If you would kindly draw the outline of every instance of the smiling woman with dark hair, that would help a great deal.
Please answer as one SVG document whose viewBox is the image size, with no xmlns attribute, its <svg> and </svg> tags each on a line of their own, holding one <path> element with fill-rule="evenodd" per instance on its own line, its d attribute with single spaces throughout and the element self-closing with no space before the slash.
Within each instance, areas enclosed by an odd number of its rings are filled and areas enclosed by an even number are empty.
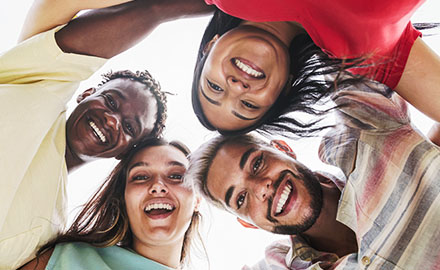
<svg viewBox="0 0 440 270">
<path fill-rule="evenodd" d="M 201 123 L 210 130 L 217 130 L 226 135 L 245 133 L 255 129 L 262 132 L 304 135 L 317 128 L 312 124 L 302 122 L 299 118 L 285 115 L 291 112 L 322 113 L 313 109 L 314 104 L 335 89 L 362 79 L 358 75 L 366 76 L 387 85 L 423 112 L 435 120 L 440 121 L 439 104 L 440 94 L 438 90 L 440 67 L 440 58 L 428 48 L 420 38 L 421 33 L 411 24 L 410 19 L 423 0 L 391 1 L 322 1 L 315 5 L 309 1 L 264 1 L 252 2 L 241 0 L 207 0 L 207 4 L 214 4 L 219 8 L 206 29 L 199 48 L 193 81 L 192 92 L 193 108 Z M 315 75 L 332 75 L 332 78 L 323 78 Z M 337 76 L 339 71 L 345 76 Z"/>
<path fill-rule="evenodd" d="M 201 217 L 197 209 L 199 201 L 183 177 L 187 167 L 189 150 L 183 144 L 156 139 L 150 139 L 137 146 L 118 164 L 104 183 L 85 205 L 69 229 L 39 250 L 36 258 L 21 269 L 105 269 L 163 269 L 173 269 L 178 268 L 188 262 L 190 245 L 194 237 L 198 235 L 198 226 Z"/>
</svg>

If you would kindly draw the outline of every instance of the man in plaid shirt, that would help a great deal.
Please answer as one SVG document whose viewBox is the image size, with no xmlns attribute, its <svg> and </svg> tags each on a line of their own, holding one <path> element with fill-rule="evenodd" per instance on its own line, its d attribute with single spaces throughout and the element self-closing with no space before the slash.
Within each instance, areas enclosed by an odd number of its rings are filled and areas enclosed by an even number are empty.
<svg viewBox="0 0 440 270">
<path fill-rule="evenodd" d="M 325 163 L 339 167 L 343 174 L 339 177 L 311 171 L 296 160 L 293 152 L 282 142 L 276 141 L 271 144 L 288 155 L 276 151 L 266 143 L 248 135 L 233 137 L 217 137 L 205 144 L 194 153 L 188 175 L 210 202 L 237 215 L 248 226 L 255 226 L 275 233 L 290 235 L 290 239 L 275 243 L 267 249 L 266 258 L 251 269 L 440 269 L 440 182 L 440 150 L 413 127 L 408 116 L 405 101 L 384 86 L 370 82 L 363 82 L 349 89 L 339 90 L 332 98 L 337 105 L 341 105 L 337 113 L 337 126 L 331 129 L 322 140 L 319 152 L 320 157 Z"/>
</svg>

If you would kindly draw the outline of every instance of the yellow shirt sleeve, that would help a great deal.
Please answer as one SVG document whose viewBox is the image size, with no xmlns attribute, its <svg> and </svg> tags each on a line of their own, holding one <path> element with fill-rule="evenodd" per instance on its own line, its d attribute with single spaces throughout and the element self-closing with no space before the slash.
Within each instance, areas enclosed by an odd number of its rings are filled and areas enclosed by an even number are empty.
<svg viewBox="0 0 440 270">
<path fill-rule="evenodd" d="M 60 28 L 55 28 L 25 41 L 0 56 L 0 137 L 0 269 L 15 269 L 32 259 L 37 248 L 53 237 L 65 223 L 65 189 L 67 173 L 64 156 L 65 148 L 65 140 L 66 104 L 78 88 L 80 81 L 85 80 L 103 65 L 106 60 L 96 57 L 63 53 L 55 42 L 55 32 Z"/>
</svg>

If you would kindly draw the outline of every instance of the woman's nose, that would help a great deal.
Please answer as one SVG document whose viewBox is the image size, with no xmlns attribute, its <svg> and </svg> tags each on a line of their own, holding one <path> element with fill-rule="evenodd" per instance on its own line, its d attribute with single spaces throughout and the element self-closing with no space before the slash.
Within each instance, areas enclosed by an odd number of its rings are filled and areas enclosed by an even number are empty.
<svg viewBox="0 0 440 270">
<path fill-rule="evenodd" d="M 227 79 L 227 83 L 228 83 L 230 89 L 232 89 L 238 93 L 247 92 L 250 90 L 250 86 L 246 81 L 242 80 L 239 79 L 233 76 L 229 76 Z"/>
<path fill-rule="evenodd" d="M 156 179 L 149 188 L 149 194 L 156 195 L 162 194 L 166 194 L 168 193 L 168 189 L 164 183 L 159 179 Z"/>
</svg>

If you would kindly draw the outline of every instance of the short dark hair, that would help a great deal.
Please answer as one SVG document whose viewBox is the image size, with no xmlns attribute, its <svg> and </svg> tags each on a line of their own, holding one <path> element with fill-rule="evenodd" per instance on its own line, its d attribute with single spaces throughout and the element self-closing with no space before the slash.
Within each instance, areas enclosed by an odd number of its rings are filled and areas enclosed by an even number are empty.
<svg viewBox="0 0 440 270">
<path fill-rule="evenodd" d="M 147 88 L 153 95 L 156 101 L 158 110 L 157 111 L 156 120 L 153 129 L 148 137 L 160 138 L 162 135 L 167 117 L 167 105 L 166 107 L 167 100 L 166 93 L 162 91 L 159 82 L 154 79 L 150 73 L 146 70 L 133 72 L 129 70 L 123 70 L 114 72 L 111 71 L 102 75 L 103 80 L 99 86 L 101 86 L 112 80 L 120 78 L 126 78 L 132 80 L 137 81 L 147 86 Z"/>
<path fill-rule="evenodd" d="M 207 176 L 212 163 L 218 152 L 224 145 L 236 144 L 246 146 L 252 145 L 254 146 L 267 147 L 271 146 L 267 142 L 252 135 L 248 134 L 243 135 L 229 136 L 220 135 L 204 143 L 195 151 L 190 156 L 190 165 L 184 177 L 190 181 L 191 181 L 197 191 L 211 203 L 221 209 L 227 210 L 221 201 L 217 200 L 210 192 L 207 187 Z"/>
<path fill-rule="evenodd" d="M 317 109 L 314 105 L 335 90 L 338 86 L 351 84 L 363 78 L 350 74 L 345 70 L 360 65 L 363 59 L 331 59 L 317 46 L 307 34 L 300 34 L 294 38 L 289 47 L 291 61 L 290 72 L 293 81 L 287 82 L 282 92 L 275 102 L 262 118 L 250 126 L 239 130 L 218 130 L 221 134 L 229 136 L 244 134 L 253 130 L 263 134 L 280 134 L 288 137 L 309 136 L 329 126 L 319 126 L 320 117 L 308 122 L 304 122 L 294 117 L 289 113 L 296 112 L 303 112 L 311 115 L 322 116 L 330 110 Z M 205 49 L 209 41 L 217 34 L 221 35 L 240 25 L 241 19 L 231 16 L 217 9 L 205 30 L 198 52 L 196 62 L 192 85 L 192 104 L 194 112 L 203 126 L 210 130 L 217 130 L 204 115 L 198 95 L 201 74 L 208 55 Z M 331 81 L 319 78 L 320 75 L 341 74 L 345 76 L 338 75 Z"/>
</svg>

